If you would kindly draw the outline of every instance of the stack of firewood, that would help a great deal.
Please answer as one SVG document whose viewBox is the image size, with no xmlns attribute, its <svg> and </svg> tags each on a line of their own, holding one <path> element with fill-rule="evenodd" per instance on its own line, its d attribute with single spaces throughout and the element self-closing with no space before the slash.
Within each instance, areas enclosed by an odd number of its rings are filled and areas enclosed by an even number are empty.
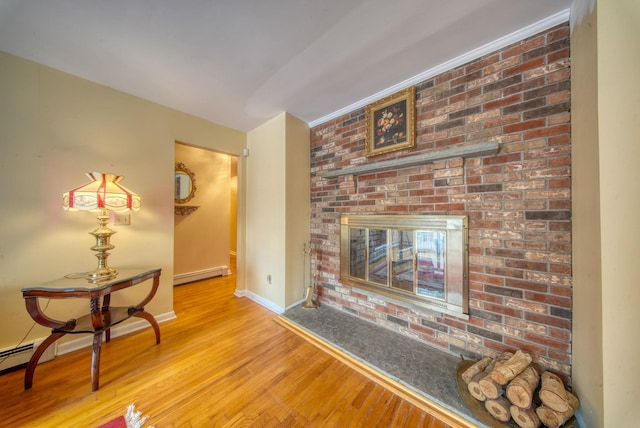
<svg viewBox="0 0 640 428">
<path fill-rule="evenodd" d="M 558 428 L 570 419 L 579 405 L 579 399 L 565 388 L 564 384 L 558 376 L 548 371 L 540 373 L 534 366 L 530 355 L 519 350 L 515 353 L 506 352 L 496 358 L 486 357 L 475 363 L 462 373 L 461 377 L 466 384 L 471 395 L 476 399 L 483 402 L 488 412 L 497 420 L 508 423 L 511 418 L 522 428 L 538 428 L 541 424 L 550 428 Z"/>
</svg>

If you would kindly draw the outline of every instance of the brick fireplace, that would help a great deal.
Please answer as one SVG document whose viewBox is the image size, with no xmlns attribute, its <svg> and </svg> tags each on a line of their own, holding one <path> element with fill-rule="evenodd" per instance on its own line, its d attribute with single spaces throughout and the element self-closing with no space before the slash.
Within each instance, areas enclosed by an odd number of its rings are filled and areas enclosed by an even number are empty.
<svg viewBox="0 0 640 428">
<path fill-rule="evenodd" d="M 366 158 L 365 153 L 365 112 L 363 108 L 311 129 L 312 251 L 312 268 L 320 302 L 424 342 L 452 354 L 471 358 L 519 348 L 530 353 L 538 364 L 569 378 L 571 367 L 572 278 L 571 273 L 571 210 L 570 61 L 568 24 L 560 25 L 416 85 L 416 148 Z M 340 216 L 349 214 L 419 215 L 432 214 L 464 215 L 468 217 L 468 259 L 469 319 L 420 308 L 358 290 L 340 282 Z M 428 153 L 453 153 L 430 162 L 350 175 L 347 168 L 421 156 Z M 497 154 L 455 155 L 457 148 L 477 147 L 495 143 Z M 327 171 L 343 172 L 327 176 Z"/>
</svg>

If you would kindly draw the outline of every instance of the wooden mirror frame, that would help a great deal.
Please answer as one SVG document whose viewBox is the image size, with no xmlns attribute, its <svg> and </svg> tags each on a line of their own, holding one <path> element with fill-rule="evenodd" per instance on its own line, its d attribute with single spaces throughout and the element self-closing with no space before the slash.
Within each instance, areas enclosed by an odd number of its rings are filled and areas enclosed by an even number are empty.
<svg viewBox="0 0 640 428">
<path fill-rule="evenodd" d="M 175 168 L 175 204 L 182 204 L 186 203 L 190 200 L 195 196 L 196 187 L 196 183 L 195 174 L 187 167 L 183 163 L 177 162 Z M 178 197 L 179 193 L 178 192 L 179 187 L 178 186 L 179 181 L 178 176 L 179 174 L 183 174 L 188 176 L 191 182 L 191 188 L 189 193 L 186 197 L 182 198 Z"/>
</svg>

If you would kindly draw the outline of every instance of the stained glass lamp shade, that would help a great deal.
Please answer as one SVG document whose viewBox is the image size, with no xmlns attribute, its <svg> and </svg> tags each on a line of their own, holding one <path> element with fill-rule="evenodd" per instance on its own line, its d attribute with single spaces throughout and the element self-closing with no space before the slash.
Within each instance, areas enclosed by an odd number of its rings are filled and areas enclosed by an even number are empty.
<svg viewBox="0 0 640 428">
<path fill-rule="evenodd" d="M 96 244 L 90 248 L 95 252 L 99 263 L 95 271 L 87 273 L 87 279 L 95 283 L 109 280 L 117 276 L 117 271 L 107 265 L 108 252 L 116 247 L 110 243 L 110 238 L 115 232 L 107 226 L 109 219 L 108 211 L 122 212 L 131 211 L 138 211 L 140 207 L 140 196 L 118 183 L 125 177 L 110 173 L 93 172 L 86 174 L 92 181 L 63 194 L 63 206 L 65 210 L 74 211 L 90 211 L 100 213 L 98 217 L 99 225 L 94 231 L 90 232 L 96 239 Z"/>
</svg>

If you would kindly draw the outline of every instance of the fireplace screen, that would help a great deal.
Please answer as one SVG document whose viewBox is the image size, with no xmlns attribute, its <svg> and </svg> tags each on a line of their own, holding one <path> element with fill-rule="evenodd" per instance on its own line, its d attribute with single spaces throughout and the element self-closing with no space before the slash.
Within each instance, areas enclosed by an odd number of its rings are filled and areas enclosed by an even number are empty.
<svg viewBox="0 0 640 428">
<path fill-rule="evenodd" d="M 341 281 L 348 285 L 361 287 L 380 294 L 439 311 L 459 315 L 468 314 L 467 265 L 467 216 L 396 216 L 356 215 L 341 217 Z"/>
</svg>

